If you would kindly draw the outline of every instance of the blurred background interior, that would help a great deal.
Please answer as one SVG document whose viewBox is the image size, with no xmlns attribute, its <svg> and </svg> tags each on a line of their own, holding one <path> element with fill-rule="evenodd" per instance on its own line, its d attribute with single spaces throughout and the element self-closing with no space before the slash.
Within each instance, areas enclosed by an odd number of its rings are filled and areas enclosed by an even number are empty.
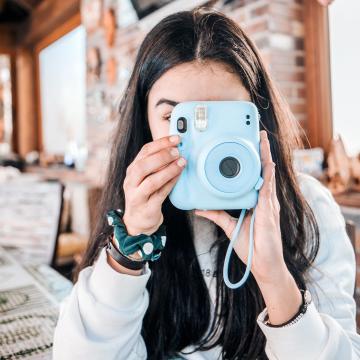
<svg viewBox="0 0 360 360">
<path fill-rule="evenodd" d="M 30 346 L 17 339 L 14 343 L 19 349 L 13 347 L 1 348 L 0 357 L 18 353 L 28 357 L 49 353 L 52 331 L 57 315 L 56 306 L 72 287 L 71 273 L 87 245 L 90 231 L 94 224 L 94 210 L 102 190 L 109 149 L 109 137 L 116 122 L 117 106 L 132 69 L 137 49 L 144 36 L 161 18 L 176 11 L 190 9 L 201 4 L 210 4 L 227 14 L 242 26 L 258 47 L 271 73 L 306 134 L 306 148 L 294 151 L 294 166 L 299 170 L 313 175 L 331 190 L 343 212 L 360 270 L 360 117 L 355 106 L 359 101 L 360 65 L 360 2 L 356 0 L 225 0 L 219 1 L 177 0 L 0 0 L 0 334 L 20 328 L 25 332 L 35 326 L 42 328 L 37 340 Z M 32 311 L 34 323 L 29 324 L 19 315 Z M 356 299 L 360 293 L 360 280 L 358 276 Z M 9 316 L 14 328 L 5 327 Z M 35 318 L 41 306 L 42 320 Z"/>
</svg>

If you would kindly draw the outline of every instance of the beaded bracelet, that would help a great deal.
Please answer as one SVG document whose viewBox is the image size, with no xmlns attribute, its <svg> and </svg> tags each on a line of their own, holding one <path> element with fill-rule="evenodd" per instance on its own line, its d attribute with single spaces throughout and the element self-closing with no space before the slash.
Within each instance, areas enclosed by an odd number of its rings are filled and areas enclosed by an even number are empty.
<svg viewBox="0 0 360 360">
<path fill-rule="evenodd" d="M 141 260 L 148 261 L 155 261 L 159 259 L 161 252 L 164 248 L 166 243 L 166 228 L 164 224 L 161 224 L 157 231 L 151 235 L 143 234 L 132 236 L 127 233 L 126 227 L 122 219 L 124 212 L 120 209 L 107 211 L 108 224 L 114 227 L 114 239 L 119 250 L 123 255 L 128 257 L 136 252 L 141 256 Z"/>
</svg>

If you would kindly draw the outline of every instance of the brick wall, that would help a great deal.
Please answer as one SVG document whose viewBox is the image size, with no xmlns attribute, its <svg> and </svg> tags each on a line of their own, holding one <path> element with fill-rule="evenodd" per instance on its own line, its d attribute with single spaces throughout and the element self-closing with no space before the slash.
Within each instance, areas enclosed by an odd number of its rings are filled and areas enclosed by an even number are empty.
<svg viewBox="0 0 360 360">
<path fill-rule="evenodd" d="M 305 100 L 304 35 L 303 6 L 302 1 L 288 1 L 274 0 L 272 1 L 263 0 L 259 1 L 249 1 L 246 5 L 246 1 L 239 1 L 233 5 L 235 8 L 228 11 L 229 15 L 243 27 L 250 37 L 254 40 L 267 64 L 271 75 L 276 81 L 282 93 L 290 105 L 293 112 L 298 120 L 302 123 L 306 122 Z"/>
</svg>

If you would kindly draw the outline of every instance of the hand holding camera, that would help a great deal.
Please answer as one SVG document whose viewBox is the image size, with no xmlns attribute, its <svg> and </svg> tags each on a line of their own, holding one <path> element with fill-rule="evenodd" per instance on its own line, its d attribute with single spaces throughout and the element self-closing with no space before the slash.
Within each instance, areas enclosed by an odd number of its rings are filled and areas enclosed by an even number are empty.
<svg viewBox="0 0 360 360">
<path fill-rule="evenodd" d="M 260 147 L 259 112 L 254 103 L 247 101 L 192 101 L 177 104 L 172 111 L 170 125 L 170 134 L 181 134 L 182 140 L 178 147 L 189 163 L 182 173 L 170 194 L 169 198 L 173 205 L 181 209 L 196 209 L 195 214 L 203 216 L 213 221 L 220 226 L 231 240 L 225 258 L 223 272 L 224 280 L 227 286 L 234 289 L 244 284 L 251 270 L 259 284 L 284 279 L 288 272 L 283 258 L 279 216 L 279 204 L 276 197 L 274 166 L 271 155 L 269 142 L 265 131 L 261 131 L 261 145 Z M 233 247 L 241 260 L 247 265 L 245 273 L 239 282 L 231 283 L 228 276 L 229 261 Z M 239 219 L 233 217 L 225 210 L 242 209 Z M 254 209 L 251 214 L 244 215 L 248 209 Z"/>
<path fill-rule="evenodd" d="M 259 193 L 258 202 L 256 208 L 256 215 L 254 223 L 254 252 L 251 271 L 260 287 L 273 286 L 287 278 L 289 273 L 286 266 L 283 256 L 282 244 L 280 226 L 280 206 L 276 194 L 275 165 L 272 159 L 269 142 L 266 131 L 262 130 L 260 133 L 261 137 L 260 148 L 261 152 L 262 174 L 264 178 L 264 183 Z M 238 219 L 230 216 L 227 212 L 220 210 L 202 211 L 196 210 L 194 214 L 205 217 L 213 221 L 222 228 L 229 239 L 232 237 Z M 248 213 L 243 222 L 243 224 L 234 247 L 236 253 L 242 261 L 246 264 L 248 260 L 250 225 L 250 213 Z"/>
<path fill-rule="evenodd" d="M 279 215 L 279 203 L 276 196 L 274 164 L 272 160 L 269 142 L 265 131 L 259 131 L 259 114 L 255 105 L 247 101 L 193 101 L 176 104 L 171 114 L 169 136 L 145 144 L 128 168 L 124 184 L 126 207 L 123 219 L 129 235 L 146 234 L 150 235 L 156 231 L 163 222 L 161 206 L 167 195 L 175 207 L 185 210 L 196 209 L 195 213 L 213 221 L 222 228 L 231 241 L 226 256 L 224 266 L 224 281 L 230 288 L 237 288 L 245 282 L 251 269 L 259 285 L 285 278 L 287 273 L 282 251 Z M 232 245 L 239 258 L 248 265 L 242 280 L 235 284 L 229 282 L 227 271 Z M 230 216 L 224 209 L 242 209 L 241 217 L 237 219 Z M 245 210 L 254 209 L 251 215 L 245 216 Z M 179 164 L 181 154 L 183 162 Z"/>
<path fill-rule="evenodd" d="M 168 197 L 174 206 L 183 210 L 200 209 L 204 210 L 227 209 L 250 209 L 256 205 L 258 192 L 262 184 L 259 150 L 259 114 L 257 108 L 251 101 L 190 101 L 177 104 L 172 111 L 170 121 L 170 134 L 180 134 L 182 140 L 178 147 L 180 152 L 186 159 L 188 163 Z"/>
<path fill-rule="evenodd" d="M 180 157 L 179 152 L 176 147 L 180 140 L 179 136 L 167 136 L 148 143 L 143 146 L 132 163 L 128 166 L 123 186 L 125 197 L 125 209 L 123 219 L 129 235 L 136 235 L 141 233 L 150 235 L 156 231 L 163 222 L 163 215 L 161 211 L 161 207 L 163 202 L 171 190 L 185 166 L 186 160 Z"/>
</svg>

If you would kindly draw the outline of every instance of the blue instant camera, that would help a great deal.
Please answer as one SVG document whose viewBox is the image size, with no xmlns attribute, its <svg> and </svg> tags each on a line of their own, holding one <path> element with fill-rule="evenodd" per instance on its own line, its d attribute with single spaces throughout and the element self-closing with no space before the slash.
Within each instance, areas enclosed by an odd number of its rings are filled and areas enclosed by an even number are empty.
<svg viewBox="0 0 360 360">
<path fill-rule="evenodd" d="M 173 109 L 170 120 L 170 135 L 179 134 L 183 140 L 177 145 L 181 155 L 186 159 L 187 163 L 175 185 L 169 195 L 169 199 L 174 206 L 183 210 L 199 209 L 203 210 L 230 209 L 249 209 L 256 206 L 259 191 L 263 182 L 261 175 L 261 164 L 259 152 L 260 137 L 259 132 L 259 114 L 257 108 L 251 101 L 190 101 L 177 104 Z"/>
</svg>

